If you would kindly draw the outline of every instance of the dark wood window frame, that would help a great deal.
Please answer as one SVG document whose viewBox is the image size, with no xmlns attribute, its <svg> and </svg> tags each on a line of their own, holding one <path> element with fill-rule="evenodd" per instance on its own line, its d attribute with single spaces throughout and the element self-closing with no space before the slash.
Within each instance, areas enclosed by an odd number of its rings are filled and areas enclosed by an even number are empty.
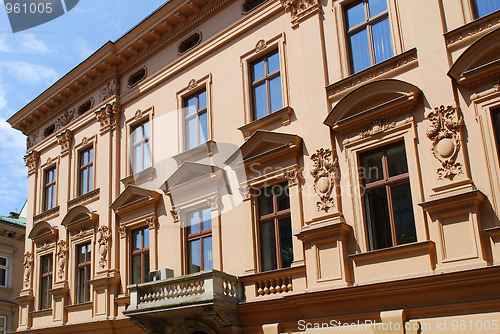
<svg viewBox="0 0 500 334">
<path fill-rule="evenodd" d="M 87 274 L 91 275 L 91 267 L 92 249 L 91 251 L 92 244 L 89 242 L 84 244 L 77 246 L 78 251 L 77 252 L 77 280 L 76 278 L 77 284 L 77 299 L 78 303 L 84 303 L 90 301 L 90 284 L 87 278 Z M 90 253 L 87 251 L 85 252 L 84 261 L 80 262 L 79 256 L 81 252 L 83 247 L 90 248 Z M 82 270 L 84 274 L 83 276 L 85 281 L 83 285 L 83 291 L 81 290 L 80 273 Z"/>
<path fill-rule="evenodd" d="M 190 213 L 199 212 L 199 217 L 198 228 L 199 232 L 193 233 L 189 233 L 189 226 L 187 229 L 187 242 L 186 247 L 188 247 L 189 243 L 200 239 L 200 271 L 205 270 L 204 263 L 204 250 L 203 239 L 210 237 L 212 237 L 212 221 L 211 224 L 211 228 L 209 229 L 203 230 L 203 218 L 202 214 L 203 209 L 208 209 L 204 207 L 197 210 L 190 211 Z M 189 256 L 187 256 L 187 260 L 188 260 L 186 264 L 187 268 L 186 272 L 191 273 L 189 260 L 190 262 Z M 188 250 L 186 248 L 186 254 L 189 254 Z M 212 246 L 212 253 L 213 251 L 213 244 Z"/>
<path fill-rule="evenodd" d="M 56 187 L 57 175 L 57 171 L 56 166 L 52 166 L 54 167 L 49 168 L 44 171 L 44 182 L 43 211 L 50 210 L 56 206 L 56 193 L 57 189 Z"/>
<path fill-rule="evenodd" d="M 150 248 L 148 244 L 148 247 L 144 247 L 145 241 L 145 236 L 144 238 L 145 232 L 149 234 L 149 230 L 148 226 L 144 226 L 138 228 L 131 231 L 132 238 L 131 265 L 132 270 L 131 271 L 131 283 L 143 283 L 149 281 L 149 277 L 146 277 L 145 271 L 146 265 L 146 254 L 149 260 Z M 133 261 L 135 257 L 140 257 L 141 277 L 141 282 L 134 282 L 134 274 L 133 269 L 134 271 Z M 134 250 L 134 245 L 136 241 L 134 237 L 134 233 L 142 232 L 141 239 L 141 248 Z M 148 265 L 149 267 L 149 262 Z"/>
<path fill-rule="evenodd" d="M 183 97 L 184 117 L 184 144 L 186 149 L 191 149 L 206 142 L 210 139 L 206 138 L 206 141 L 202 142 L 201 140 L 200 127 L 200 117 L 205 114 L 207 115 L 207 137 L 208 137 L 208 97 L 206 87 L 192 94 L 184 98 Z M 196 126 L 197 132 L 196 136 L 197 140 L 197 144 L 193 147 L 189 147 L 188 128 L 188 121 L 196 117 Z M 195 106 L 196 110 L 192 114 L 188 114 L 188 101 L 193 98 L 195 98 Z M 206 98 L 206 104 L 204 108 L 199 109 L 199 96 L 205 92 Z"/>
<path fill-rule="evenodd" d="M 132 158 L 131 161 L 131 169 L 133 174 L 137 173 L 146 169 L 151 166 L 151 161 L 145 161 L 146 144 L 150 143 L 151 129 L 149 119 L 144 121 L 143 121 L 138 124 L 134 125 L 131 129 L 131 151 L 130 153 Z M 141 132 L 141 138 L 135 142 L 133 141 L 134 133 L 136 130 Z M 135 148 L 139 146 L 141 147 L 141 157 L 137 157 L 135 154 Z M 141 168 L 138 170 L 134 170 L 135 164 L 138 158 L 141 163 Z M 149 127 L 149 134 L 147 137 L 145 134 L 145 130 L 144 128 L 147 123 Z M 148 149 L 149 155 L 149 159 L 151 159 L 150 144 Z"/>
<path fill-rule="evenodd" d="M 41 265 L 40 270 L 40 310 L 50 309 L 52 305 L 51 300 L 50 290 L 53 284 L 53 254 L 49 254 L 41 257 L 40 260 Z M 43 271 L 45 261 L 47 261 L 49 265 L 48 266 L 48 271 L 46 272 Z M 43 283 L 46 279 L 47 283 L 47 289 L 45 292 L 43 288 Z M 44 305 L 42 296 L 45 295 L 46 299 L 46 304 Z"/>
<path fill-rule="evenodd" d="M 265 83 L 266 89 L 266 95 L 267 115 L 272 114 L 271 97 L 270 81 L 278 77 L 281 77 L 281 60 L 280 63 L 279 69 L 269 74 L 268 58 L 269 58 L 277 53 L 279 57 L 279 51 L 280 50 L 276 49 L 254 60 L 250 64 L 250 73 L 251 87 L 252 109 L 252 114 L 253 120 L 257 120 L 256 100 L 255 93 L 255 89 Z M 254 81 L 252 81 L 254 70 L 254 66 L 262 61 L 264 59 L 265 76 Z M 284 87 L 280 84 L 281 91 Z M 283 92 L 280 93 L 283 94 Z"/>
<path fill-rule="evenodd" d="M 93 188 L 94 180 L 93 181 L 94 173 L 94 150 L 93 145 L 89 147 L 84 149 L 79 152 L 79 166 L 78 189 L 78 194 L 79 196 L 83 195 L 92 191 L 94 187 Z M 87 152 L 88 156 L 88 162 L 85 164 L 82 163 L 83 157 Z M 83 176 L 86 169 L 87 175 L 86 180 L 84 180 Z M 86 185 L 87 192 L 84 192 L 84 185 Z M 92 175 L 92 178 L 89 176 Z M 92 171 L 92 173 L 89 172 Z"/>
</svg>

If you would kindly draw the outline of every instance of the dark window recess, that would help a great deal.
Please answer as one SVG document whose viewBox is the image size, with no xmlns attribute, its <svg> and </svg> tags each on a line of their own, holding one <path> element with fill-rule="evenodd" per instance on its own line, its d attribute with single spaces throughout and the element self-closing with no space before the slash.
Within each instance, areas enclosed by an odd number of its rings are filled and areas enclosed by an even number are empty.
<svg viewBox="0 0 500 334">
<path fill-rule="evenodd" d="M 251 11 L 256 8 L 268 0 L 248 0 L 244 2 L 243 7 L 243 13 L 245 14 Z"/>
<path fill-rule="evenodd" d="M 88 111 L 91 108 L 92 104 L 90 100 L 88 100 L 88 101 L 82 104 L 78 109 L 78 115 L 81 115 Z"/>
<path fill-rule="evenodd" d="M 49 136 L 53 133 L 55 132 L 55 126 L 54 124 L 50 126 L 45 129 L 44 133 L 44 137 L 48 137 Z"/>
<path fill-rule="evenodd" d="M 179 48 L 179 54 L 181 54 L 189 50 L 199 44 L 201 40 L 201 35 L 198 33 L 196 33 L 191 36 L 180 43 Z"/>
<path fill-rule="evenodd" d="M 493 126 L 498 156 L 500 160 L 500 108 L 498 108 L 491 111 L 491 115 Z"/>
<path fill-rule="evenodd" d="M 146 70 L 145 68 L 141 68 L 141 69 L 131 75 L 128 80 L 128 85 L 129 87 L 133 86 L 145 78 L 146 74 Z"/>
</svg>

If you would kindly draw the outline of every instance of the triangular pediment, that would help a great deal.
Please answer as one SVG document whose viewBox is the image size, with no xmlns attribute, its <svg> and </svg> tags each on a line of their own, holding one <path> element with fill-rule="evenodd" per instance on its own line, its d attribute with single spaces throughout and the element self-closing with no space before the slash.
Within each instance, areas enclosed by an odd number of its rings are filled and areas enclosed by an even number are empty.
<svg viewBox="0 0 500 334">
<path fill-rule="evenodd" d="M 112 209 L 117 213 L 126 209 L 132 209 L 136 208 L 141 207 L 150 203 L 155 203 L 161 198 L 161 194 L 157 192 L 132 185 L 129 185 L 117 198 L 110 207 Z"/>
<path fill-rule="evenodd" d="M 183 163 L 166 181 L 162 187 L 163 190 L 169 189 L 186 184 L 198 179 L 209 176 L 219 170 L 221 170 L 221 168 L 215 166 L 204 164 L 196 163 L 188 161 Z"/>
<path fill-rule="evenodd" d="M 393 79 L 387 79 L 368 83 L 356 89 L 348 94 L 337 103 L 330 112 L 324 123 L 335 130 L 342 131 L 354 129 L 358 126 L 363 126 L 368 123 L 385 118 L 389 115 L 392 117 L 402 113 L 407 112 L 416 104 L 421 93 L 419 88 L 409 83 Z"/>
<path fill-rule="evenodd" d="M 49 239 L 56 238 L 58 233 L 57 227 L 52 226 L 51 224 L 45 221 L 41 221 L 41 222 L 36 223 L 34 227 L 32 229 L 28 237 L 33 240 L 35 241 L 39 241 L 42 239 L 44 240 Z"/>
<path fill-rule="evenodd" d="M 466 86 L 470 88 L 487 84 L 497 83 L 500 76 L 500 28 L 487 34 L 479 39 L 467 48 L 454 63 L 447 74 L 461 85 Z"/>
<path fill-rule="evenodd" d="M 245 161 L 275 153 L 280 151 L 282 152 L 291 149 L 301 149 L 302 138 L 293 134 L 280 133 L 258 130 L 240 146 L 241 147 L 227 159 L 225 163 L 230 164 L 238 160 L 238 157 L 244 161 Z"/>
</svg>

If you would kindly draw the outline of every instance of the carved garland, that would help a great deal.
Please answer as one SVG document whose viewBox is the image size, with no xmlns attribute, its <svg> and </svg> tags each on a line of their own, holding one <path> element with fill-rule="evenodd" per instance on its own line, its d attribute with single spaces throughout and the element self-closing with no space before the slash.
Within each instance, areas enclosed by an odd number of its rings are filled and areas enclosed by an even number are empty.
<svg viewBox="0 0 500 334">
<path fill-rule="evenodd" d="M 335 169 L 338 165 L 338 161 L 336 157 L 334 159 L 334 152 L 329 149 L 322 148 L 315 151 L 317 152 L 311 156 L 311 160 L 313 161 L 314 167 L 311 172 L 314 179 L 314 189 L 320 199 L 316 204 L 318 211 L 323 211 L 328 212 L 335 204 L 335 200 L 333 195 L 335 183 L 334 181 Z"/>
<path fill-rule="evenodd" d="M 24 259 L 23 263 L 24 269 L 24 287 L 29 289 L 31 280 L 33 264 L 33 255 L 31 251 L 27 251 L 24 255 Z"/>
<path fill-rule="evenodd" d="M 104 269 L 105 268 L 107 264 L 107 260 L 106 256 L 108 251 L 108 243 L 111 239 L 111 232 L 107 226 L 100 226 L 98 229 L 98 239 L 100 259 L 99 263 L 100 267 Z"/>
<path fill-rule="evenodd" d="M 433 111 L 429 112 L 426 117 L 431 123 L 427 132 L 427 137 L 432 141 L 431 150 L 437 160 L 441 162 L 441 167 L 437 169 L 438 179 L 442 180 L 444 178 L 451 180 L 457 175 L 462 173 L 462 165 L 456 161 L 461 144 L 460 132 L 464 123 L 463 118 L 458 116 L 456 108 L 452 106 L 446 106 L 435 107 Z"/>
</svg>

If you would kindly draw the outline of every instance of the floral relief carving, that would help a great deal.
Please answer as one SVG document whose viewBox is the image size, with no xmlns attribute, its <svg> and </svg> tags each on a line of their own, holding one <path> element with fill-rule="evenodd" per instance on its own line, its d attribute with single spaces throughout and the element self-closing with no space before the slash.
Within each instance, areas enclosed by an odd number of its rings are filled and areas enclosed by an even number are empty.
<svg viewBox="0 0 500 334">
<path fill-rule="evenodd" d="M 114 95 L 116 94 L 117 88 L 117 81 L 118 80 L 114 79 L 106 85 L 100 89 L 99 94 L 100 103 L 108 99 Z"/>
<path fill-rule="evenodd" d="M 461 129 L 464 124 L 463 118 L 458 116 L 456 108 L 452 106 L 442 106 L 436 107 L 433 111 L 429 112 L 426 117 L 431 123 L 427 132 L 427 137 L 432 141 L 431 150 L 437 160 L 441 162 L 441 167 L 437 169 L 438 179 L 445 178 L 451 180 L 457 175 L 462 173 L 462 165 L 456 161 L 461 144 L 460 139 L 460 133 Z"/>
<path fill-rule="evenodd" d="M 68 110 L 62 115 L 56 119 L 55 126 L 55 130 L 57 131 L 61 129 L 72 121 L 77 115 L 76 109 L 74 108 L 69 110 Z"/>
<path fill-rule="evenodd" d="M 44 131 L 40 130 L 38 131 L 37 131 L 31 135 L 28 136 L 27 141 L 27 148 L 28 150 L 41 141 L 43 137 L 43 132 Z"/>
<path fill-rule="evenodd" d="M 157 228 L 158 219 L 157 216 L 154 216 L 146 218 L 146 223 L 147 223 L 150 230 L 153 230 Z"/>
<path fill-rule="evenodd" d="M 188 84 L 188 90 L 191 90 L 197 87 L 198 84 L 196 80 L 195 79 L 191 79 Z"/>
<path fill-rule="evenodd" d="M 67 129 L 62 132 L 56 136 L 58 142 L 61 147 L 61 153 L 63 156 L 69 153 L 70 151 L 71 144 L 73 137 L 73 133 L 71 130 Z"/>
<path fill-rule="evenodd" d="M 115 127 L 119 117 L 120 107 L 118 103 L 115 102 L 111 104 L 107 104 L 106 106 L 95 112 L 96 120 L 100 123 L 101 129 L 101 134 L 111 130 Z"/>
<path fill-rule="evenodd" d="M 265 48 L 266 50 L 267 45 L 266 41 L 262 40 L 259 40 L 256 45 L 255 50 L 256 53 L 263 51 Z"/>
<path fill-rule="evenodd" d="M 32 175 L 36 171 L 37 165 L 39 158 L 39 153 L 36 151 L 32 151 L 29 153 L 24 157 L 25 163 L 28 168 L 28 175 Z"/>
<path fill-rule="evenodd" d="M 24 278 L 24 285 L 25 289 L 30 287 L 31 278 L 33 270 L 33 255 L 31 251 L 27 251 L 24 255 L 24 262 L 23 260 L 24 272 L 23 276 Z"/>
<path fill-rule="evenodd" d="M 66 263 L 68 248 L 67 244 L 65 240 L 59 240 L 57 244 L 58 251 L 57 252 L 57 263 L 59 268 L 58 271 L 58 275 L 60 279 L 64 279 Z"/>
<path fill-rule="evenodd" d="M 315 10 L 319 7 L 319 2 L 316 0 L 281 0 L 281 3 L 285 10 L 291 13 L 292 19 L 292 23 L 296 23 Z"/>
<path fill-rule="evenodd" d="M 108 243 L 111 239 L 111 233 L 110 229 L 106 226 L 100 226 L 98 230 L 98 237 L 99 251 L 100 257 L 99 264 L 101 268 L 105 268 L 107 264 Z"/>
<path fill-rule="evenodd" d="M 171 210 L 170 212 L 172 216 L 175 223 L 178 223 L 180 220 L 179 215 L 179 211 L 174 209 L 175 210 Z"/>
<path fill-rule="evenodd" d="M 360 134 L 359 134 L 361 138 L 367 138 L 375 135 L 379 133 L 383 132 L 396 126 L 396 122 L 394 121 L 384 122 L 378 121 L 370 128 L 364 131 L 360 132 Z"/>
<path fill-rule="evenodd" d="M 311 156 L 314 166 L 311 172 L 310 172 L 314 179 L 314 189 L 320 199 L 316 204 L 318 211 L 323 211 L 328 212 L 335 204 L 334 194 L 335 178 L 335 169 L 338 164 L 338 159 L 334 156 L 336 152 L 329 149 L 320 148 Z"/>
</svg>

